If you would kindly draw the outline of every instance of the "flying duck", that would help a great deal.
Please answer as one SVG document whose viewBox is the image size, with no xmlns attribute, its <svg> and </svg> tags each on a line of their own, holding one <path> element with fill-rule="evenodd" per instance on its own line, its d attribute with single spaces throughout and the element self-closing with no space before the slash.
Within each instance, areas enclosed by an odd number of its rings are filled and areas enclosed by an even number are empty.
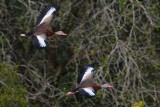
<svg viewBox="0 0 160 107">
<path fill-rule="evenodd" d="M 113 86 L 108 83 L 101 85 L 94 83 L 93 79 L 94 77 L 94 69 L 93 65 L 91 65 L 87 66 L 86 68 L 84 68 L 80 71 L 80 75 L 79 75 L 77 80 L 78 86 L 78 87 L 71 91 L 67 93 L 67 95 L 71 95 L 76 94 L 78 93 L 87 98 L 92 98 L 96 96 L 96 92 L 102 88 L 112 88 Z"/>
<path fill-rule="evenodd" d="M 26 34 L 21 34 L 21 36 L 23 36 L 27 37 L 31 36 L 32 40 L 32 43 L 35 48 L 40 48 L 38 49 L 45 48 L 47 47 L 47 37 L 50 36 L 54 35 L 54 34 L 62 36 L 66 36 L 67 34 L 62 31 L 53 32 L 50 28 L 50 26 L 49 26 L 53 17 L 54 13 L 57 11 L 58 7 L 58 6 L 54 4 L 50 4 L 46 6 L 45 6 L 40 13 L 40 14 L 37 18 L 36 25 L 33 31 L 25 33 Z"/>
</svg>

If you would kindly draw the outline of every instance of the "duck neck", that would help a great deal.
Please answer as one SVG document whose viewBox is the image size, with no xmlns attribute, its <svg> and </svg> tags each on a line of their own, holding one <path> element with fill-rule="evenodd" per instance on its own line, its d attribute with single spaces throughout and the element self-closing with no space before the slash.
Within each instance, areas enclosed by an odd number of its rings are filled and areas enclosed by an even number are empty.
<svg viewBox="0 0 160 107">
<path fill-rule="evenodd" d="M 93 87 L 95 91 L 97 91 L 101 89 L 101 86 L 96 84 L 92 85 L 92 87 Z"/>
</svg>

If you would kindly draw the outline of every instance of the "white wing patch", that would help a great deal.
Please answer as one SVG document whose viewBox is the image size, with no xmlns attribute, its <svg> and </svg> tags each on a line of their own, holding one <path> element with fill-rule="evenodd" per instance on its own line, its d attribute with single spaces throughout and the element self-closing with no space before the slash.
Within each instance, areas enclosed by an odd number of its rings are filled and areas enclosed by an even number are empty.
<svg viewBox="0 0 160 107">
<path fill-rule="evenodd" d="M 95 96 L 95 94 L 91 88 L 83 88 L 83 90 L 91 96 Z"/>
<path fill-rule="evenodd" d="M 89 75 L 94 75 L 92 74 L 92 70 L 94 70 L 94 68 L 92 67 L 88 67 L 85 73 L 84 74 L 82 80 L 81 78 L 81 82 L 85 80 L 86 80 Z"/>
<path fill-rule="evenodd" d="M 44 38 L 40 37 L 42 36 L 37 36 L 38 39 L 41 47 L 46 47 L 46 42 L 45 44 Z"/>
<path fill-rule="evenodd" d="M 56 11 L 56 10 L 53 6 L 46 14 L 43 18 L 39 24 L 43 23 L 44 20 L 52 15 L 52 13 Z"/>
</svg>

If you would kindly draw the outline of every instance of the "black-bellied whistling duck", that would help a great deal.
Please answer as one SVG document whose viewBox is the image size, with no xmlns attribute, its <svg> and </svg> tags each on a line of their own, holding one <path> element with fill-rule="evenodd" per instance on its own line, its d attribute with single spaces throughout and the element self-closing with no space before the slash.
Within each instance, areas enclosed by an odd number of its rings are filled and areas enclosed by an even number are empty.
<svg viewBox="0 0 160 107">
<path fill-rule="evenodd" d="M 43 48 L 47 47 L 47 40 L 46 42 L 47 36 L 51 36 L 55 34 L 58 35 L 62 36 L 66 36 L 67 34 L 62 31 L 53 32 L 50 28 L 49 25 L 50 24 L 54 14 L 57 10 L 58 6 L 54 4 L 50 4 L 46 6 L 45 5 L 44 10 L 43 8 L 40 14 L 37 19 L 36 26 L 34 30 L 35 31 L 28 32 L 24 34 L 21 34 L 21 36 L 29 37 L 30 35 L 32 38 L 32 43 L 35 48 Z"/>
<path fill-rule="evenodd" d="M 93 78 L 94 78 L 93 73 L 94 75 L 94 67 L 92 65 L 88 65 L 90 66 L 87 66 L 87 68 L 81 70 L 80 75 L 78 77 L 78 81 L 77 79 L 78 85 L 79 86 L 72 91 L 67 93 L 67 95 L 71 95 L 79 93 L 85 97 L 90 98 L 95 97 L 96 95 L 96 91 L 97 91 L 102 88 L 112 88 L 113 86 L 107 83 L 102 85 L 101 85 L 94 83 Z"/>
</svg>

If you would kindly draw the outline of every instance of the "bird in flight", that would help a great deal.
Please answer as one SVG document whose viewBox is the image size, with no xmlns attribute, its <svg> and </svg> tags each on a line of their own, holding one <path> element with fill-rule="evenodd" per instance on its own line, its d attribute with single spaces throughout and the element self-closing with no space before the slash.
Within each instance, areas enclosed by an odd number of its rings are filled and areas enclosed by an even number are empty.
<svg viewBox="0 0 160 107">
<path fill-rule="evenodd" d="M 33 31 L 22 34 L 19 36 L 30 37 L 32 38 L 32 43 L 34 47 L 39 49 L 46 48 L 48 46 L 47 41 L 47 37 L 50 36 L 55 35 L 53 34 L 58 35 L 63 37 L 67 35 L 67 34 L 62 31 L 58 31 L 54 32 L 51 30 L 50 26 L 49 26 L 52 20 L 54 14 L 57 10 L 58 9 L 58 5 L 54 4 L 50 4 L 46 6 L 45 6 L 40 13 L 40 14 L 37 18 L 36 25 Z"/>
<path fill-rule="evenodd" d="M 104 85 L 97 84 L 93 81 L 94 75 L 94 67 L 91 65 L 87 66 L 86 68 L 82 69 L 79 75 L 77 80 L 78 86 L 78 87 L 71 91 L 67 93 L 67 95 L 71 95 L 76 94 L 78 93 L 87 98 L 92 98 L 96 96 L 96 92 L 102 88 L 107 88 L 105 89 L 110 88 L 114 87 L 110 84 L 108 83 L 102 84 Z"/>
</svg>

